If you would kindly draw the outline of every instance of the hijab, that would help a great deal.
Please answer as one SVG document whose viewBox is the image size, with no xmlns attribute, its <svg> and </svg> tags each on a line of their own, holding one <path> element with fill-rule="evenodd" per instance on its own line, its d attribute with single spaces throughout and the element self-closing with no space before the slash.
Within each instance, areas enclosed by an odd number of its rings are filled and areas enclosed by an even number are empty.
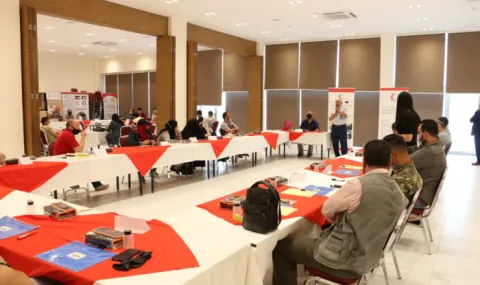
<svg viewBox="0 0 480 285">
<path fill-rule="evenodd" d="M 175 129 L 178 125 L 177 121 L 173 120 L 169 120 L 165 125 L 165 128 L 161 129 L 163 130 L 160 130 L 159 134 L 163 133 L 164 131 L 168 131 L 170 139 L 176 139 L 176 136 Z"/>
<path fill-rule="evenodd" d="M 181 133 L 182 134 L 182 138 L 187 139 L 192 138 L 190 137 L 202 138 L 202 132 L 200 127 L 200 123 L 195 119 L 190 119 L 184 128 Z"/>
<path fill-rule="evenodd" d="M 123 121 L 121 121 L 118 114 L 113 114 L 111 118 L 111 120 L 112 122 L 116 122 L 122 125 L 124 125 Z"/>
</svg>

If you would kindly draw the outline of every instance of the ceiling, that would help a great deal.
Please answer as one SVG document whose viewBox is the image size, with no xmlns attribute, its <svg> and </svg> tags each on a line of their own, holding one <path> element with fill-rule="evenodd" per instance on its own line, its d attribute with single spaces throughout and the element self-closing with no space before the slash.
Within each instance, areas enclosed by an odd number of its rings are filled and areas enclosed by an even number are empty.
<svg viewBox="0 0 480 285">
<path fill-rule="evenodd" d="M 331 1 L 323 0 L 147 0 L 107 0 L 112 2 L 166 16 L 178 17 L 198 25 L 264 43 L 276 43 L 284 41 L 301 41 L 374 36 L 387 33 L 404 34 L 429 33 L 472 30 L 480 28 L 480 0 L 368 0 L 364 1 L 352 0 Z M 314 14 L 320 14 L 339 11 L 350 11 L 357 15 L 356 19 L 332 21 L 320 17 L 314 18 Z"/>
</svg>

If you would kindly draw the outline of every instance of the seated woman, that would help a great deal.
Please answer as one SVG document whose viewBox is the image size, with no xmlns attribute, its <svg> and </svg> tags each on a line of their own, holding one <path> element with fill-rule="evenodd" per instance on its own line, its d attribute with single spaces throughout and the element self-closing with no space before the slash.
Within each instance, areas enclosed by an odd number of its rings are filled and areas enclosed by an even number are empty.
<svg viewBox="0 0 480 285">
<path fill-rule="evenodd" d="M 158 142 L 178 139 L 178 140 L 182 139 L 180 132 L 178 128 L 178 124 L 177 121 L 173 120 L 169 120 L 165 125 L 165 129 L 164 127 L 158 134 L 157 140 Z"/>
<path fill-rule="evenodd" d="M 120 137 L 120 130 L 123 126 L 124 128 L 124 124 L 119 118 L 118 114 L 113 114 L 111 118 L 111 122 L 107 128 L 107 132 L 109 132 L 106 137 L 108 145 L 112 146 L 114 145 L 118 145 L 118 144 Z"/>
<path fill-rule="evenodd" d="M 146 140 L 141 140 L 141 137 L 138 132 L 138 129 L 134 128 L 133 128 L 131 132 L 129 133 L 125 147 L 140 146 L 144 146 L 153 145 L 154 142 L 150 139 Z M 152 171 L 155 176 L 159 176 L 160 175 L 156 172 L 156 168 L 152 168 Z M 141 180 L 142 183 L 146 183 L 145 179 L 142 175 Z"/>
<path fill-rule="evenodd" d="M 204 139 L 209 136 L 203 132 L 197 119 L 193 119 L 189 120 L 184 128 L 181 133 L 182 138 L 186 139 L 195 138 L 199 139 L 200 140 L 204 140 Z M 205 161 L 194 161 L 193 164 L 196 167 L 205 167 Z"/>
</svg>

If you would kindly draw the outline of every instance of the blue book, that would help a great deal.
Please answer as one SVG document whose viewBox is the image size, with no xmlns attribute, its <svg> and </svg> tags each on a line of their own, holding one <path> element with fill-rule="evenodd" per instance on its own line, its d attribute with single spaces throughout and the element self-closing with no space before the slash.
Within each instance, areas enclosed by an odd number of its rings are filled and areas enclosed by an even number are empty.
<svg viewBox="0 0 480 285">
<path fill-rule="evenodd" d="M 37 228 L 37 226 L 30 225 L 19 221 L 10 217 L 6 216 L 0 218 L 0 240 L 1 240 L 15 236 L 20 235 L 29 231 L 31 231 Z"/>
<path fill-rule="evenodd" d="M 358 176 L 360 174 L 360 170 L 350 170 L 344 169 L 340 169 L 336 171 L 335 174 L 339 175 L 350 176 Z"/>
<path fill-rule="evenodd" d="M 303 189 L 307 191 L 315 191 L 317 196 L 325 196 L 329 193 L 334 190 L 334 188 L 321 186 L 309 185 L 303 188 Z"/>
<path fill-rule="evenodd" d="M 86 245 L 77 241 L 75 241 L 68 244 L 37 255 L 36 258 L 38 258 L 48 262 L 75 272 L 78 272 L 109 259 L 115 255 L 115 253 L 109 252 L 92 246 Z"/>
</svg>

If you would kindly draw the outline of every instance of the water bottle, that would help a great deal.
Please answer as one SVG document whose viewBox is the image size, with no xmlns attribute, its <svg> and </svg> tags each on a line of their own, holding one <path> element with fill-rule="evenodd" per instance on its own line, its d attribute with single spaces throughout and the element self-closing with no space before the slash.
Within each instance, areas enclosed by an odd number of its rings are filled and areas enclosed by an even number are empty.
<svg viewBox="0 0 480 285">
<path fill-rule="evenodd" d="M 232 217 L 234 221 L 242 223 L 243 221 L 243 209 L 240 201 L 235 201 L 232 210 Z"/>
<path fill-rule="evenodd" d="M 269 183 L 275 188 L 277 188 L 277 181 L 276 177 L 272 177 L 269 179 Z"/>
<path fill-rule="evenodd" d="M 320 164 L 317 162 L 315 163 L 314 164 L 313 170 L 315 171 L 319 171 L 320 169 Z"/>
<path fill-rule="evenodd" d="M 125 231 L 124 229 L 123 242 L 123 247 L 126 249 L 130 249 L 134 248 L 134 238 L 131 230 L 127 229 Z"/>
<path fill-rule="evenodd" d="M 26 215 L 34 215 L 35 213 L 35 208 L 34 201 L 32 200 L 28 200 L 27 202 L 26 211 Z"/>
</svg>

